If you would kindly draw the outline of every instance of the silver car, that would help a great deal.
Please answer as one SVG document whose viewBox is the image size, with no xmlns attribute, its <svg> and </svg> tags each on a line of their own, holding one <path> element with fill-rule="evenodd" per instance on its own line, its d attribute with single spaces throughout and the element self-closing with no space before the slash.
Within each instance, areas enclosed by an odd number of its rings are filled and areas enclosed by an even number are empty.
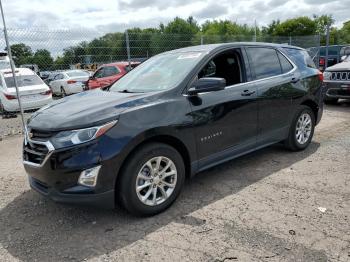
<svg viewBox="0 0 350 262">
<path fill-rule="evenodd" d="M 82 92 L 85 85 L 85 82 L 89 79 L 89 75 L 90 76 L 88 72 L 83 70 L 67 70 L 69 71 L 65 71 L 59 72 L 49 84 L 50 87 L 54 95 L 66 96 L 67 95 Z"/>
</svg>

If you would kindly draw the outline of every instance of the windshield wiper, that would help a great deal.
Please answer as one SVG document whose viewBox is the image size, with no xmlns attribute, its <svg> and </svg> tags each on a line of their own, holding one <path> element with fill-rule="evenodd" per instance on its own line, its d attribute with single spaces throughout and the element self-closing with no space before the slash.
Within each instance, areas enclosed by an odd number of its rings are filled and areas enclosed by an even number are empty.
<svg viewBox="0 0 350 262">
<path fill-rule="evenodd" d="M 120 93 L 143 93 L 141 92 L 137 92 L 131 91 L 127 89 L 125 89 L 117 91 Z"/>
</svg>

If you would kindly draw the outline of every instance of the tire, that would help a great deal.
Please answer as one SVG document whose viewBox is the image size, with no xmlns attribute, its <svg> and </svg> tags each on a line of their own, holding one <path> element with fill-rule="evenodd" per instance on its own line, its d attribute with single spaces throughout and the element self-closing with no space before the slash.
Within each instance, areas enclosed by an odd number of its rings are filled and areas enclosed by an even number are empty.
<svg viewBox="0 0 350 262">
<path fill-rule="evenodd" d="M 67 95 L 65 90 L 62 86 L 61 89 L 61 95 L 62 97 L 66 97 Z"/>
<path fill-rule="evenodd" d="M 149 216 L 157 214 L 168 208 L 175 200 L 179 194 L 183 186 L 185 179 L 185 169 L 183 160 L 179 152 L 172 147 L 161 143 L 149 143 L 141 147 L 130 156 L 122 169 L 117 184 L 118 199 L 120 204 L 129 212 L 137 216 Z M 151 166 L 156 168 L 157 160 L 161 156 L 160 167 L 157 172 L 152 172 L 147 163 L 151 161 Z M 145 187 L 138 192 L 136 186 L 140 187 Z M 169 165 L 169 167 L 165 170 L 162 169 Z M 168 175 L 174 173 L 175 171 L 176 175 Z M 154 194 L 156 201 L 154 205 Z M 145 186 L 146 184 L 152 184 L 149 186 Z M 141 200 L 142 196 L 145 200 Z M 171 187 L 166 186 L 171 185 Z"/>
<path fill-rule="evenodd" d="M 325 98 L 324 101 L 325 105 L 326 104 L 334 105 L 337 104 L 339 99 L 337 98 Z"/>
<path fill-rule="evenodd" d="M 299 106 L 298 110 L 294 117 L 293 121 L 290 127 L 288 138 L 284 142 L 286 148 L 292 151 L 299 151 L 303 150 L 308 147 L 312 140 L 314 132 L 315 124 L 315 116 L 313 112 L 310 107 L 306 106 Z M 310 124 L 303 127 L 302 123 L 307 124 L 310 120 Z M 298 133 L 297 127 L 301 131 Z M 306 121 L 301 121 L 304 119 Z"/>
</svg>

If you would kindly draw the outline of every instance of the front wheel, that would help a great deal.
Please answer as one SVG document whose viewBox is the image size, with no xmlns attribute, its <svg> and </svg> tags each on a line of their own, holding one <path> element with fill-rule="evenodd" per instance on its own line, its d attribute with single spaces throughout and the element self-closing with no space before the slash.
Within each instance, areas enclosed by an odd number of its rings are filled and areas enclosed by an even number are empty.
<svg viewBox="0 0 350 262">
<path fill-rule="evenodd" d="M 315 116 L 313 112 L 309 107 L 305 106 L 300 106 L 295 116 L 291 125 L 288 138 L 285 141 L 285 145 L 289 150 L 296 151 L 305 150 L 311 142 L 314 133 L 315 123 Z"/>
<path fill-rule="evenodd" d="M 132 154 L 128 159 L 122 171 L 117 187 L 117 192 L 119 192 L 119 199 L 123 207 L 131 213 L 140 216 L 147 216 L 154 215 L 161 212 L 170 206 L 178 196 L 184 183 L 185 177 L 185 169 L 182 157 L 173 147 L 160 143 L 151 143 L 143 146 Z"/>
</svg>

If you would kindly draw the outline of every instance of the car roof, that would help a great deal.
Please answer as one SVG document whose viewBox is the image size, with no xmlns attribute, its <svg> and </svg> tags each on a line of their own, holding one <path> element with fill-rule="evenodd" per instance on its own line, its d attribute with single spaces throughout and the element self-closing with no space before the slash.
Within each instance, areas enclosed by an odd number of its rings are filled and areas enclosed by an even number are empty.
<svg viewBox="0 0 350 262">
<path fill-rule="evenodd" d="M 27 75 L 36 75 L 36 73 L 30 69 L 28 68 L 15 68 L 15 72 L 16 74 Z M 8 76 L 12 76 L 12 70 L 10 69 L 1 69 L 0 72 L 5 75 Z"/>
<path fill-rule="evenodd" d="M 304 49 L 296 46 L 295 46 L 284 44 L 279 44 L 260 42 L 234 42 L 230 43 L 212 44 L 204 45 L 190 46 L 188 47 L 177 49 L 166 52 L 166 53 L 170 53 L 191 52 L 208 52 L 208 53 L 222 49 L 238 47 L 245 46 L 251 46 L 272 47 L 278 47 L 293 48 L 302 50 Z"/>
</svg>

